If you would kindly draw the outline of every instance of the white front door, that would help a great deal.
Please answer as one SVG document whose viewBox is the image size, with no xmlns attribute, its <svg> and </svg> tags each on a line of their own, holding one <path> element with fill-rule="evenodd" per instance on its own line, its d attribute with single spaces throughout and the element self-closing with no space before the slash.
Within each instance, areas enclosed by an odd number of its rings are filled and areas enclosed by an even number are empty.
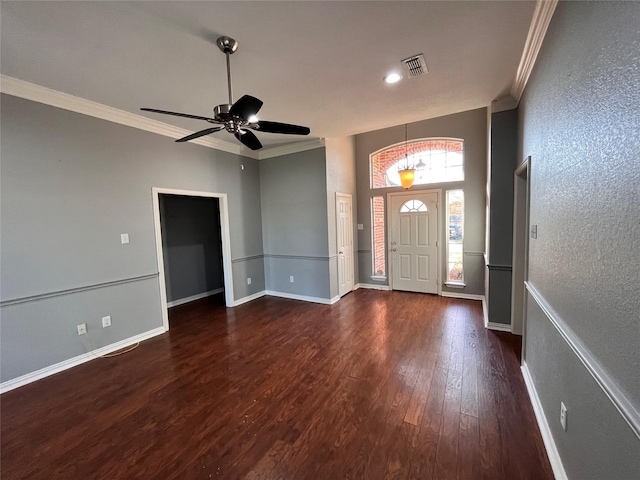
<svg viewBox="0 0 640 480">
<path fill-rule="evenodd" d="M 339 294 L 340 297 L 353 290 L 353 238 L 352 234 L 353 230 L 352 217 L 352 195 L 336 193 L 336 200 L 337 241 L 338 255 L 338 272 Z"/>
<path fill-rule="evenodd" d="M 437 227 L 438 223 L 438 194 L 434 192 L 412 192 L 408 194 L 390 194 L 388 203 L 390 223 L 389 246 L 391 258 L 392 276 L 391 289 L 425 293 L 438 293 L 437 273 L 438 267 Z"/>
</svg>

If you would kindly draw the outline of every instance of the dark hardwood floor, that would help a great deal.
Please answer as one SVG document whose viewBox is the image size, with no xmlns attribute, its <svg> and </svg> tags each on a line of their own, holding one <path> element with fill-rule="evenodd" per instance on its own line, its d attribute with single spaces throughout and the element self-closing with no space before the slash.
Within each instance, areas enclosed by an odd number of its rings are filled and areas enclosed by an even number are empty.
<svg viewBox="0 0 640 480">
<path fill-rule="evenodd" d="M 553 477 L 519 368 L 520 338 L 483 329 L 481 302 L 399 292 L 384 292 L 360 289 L 331 306 L 267 297 L 228 310 L 216 297 L 172 309 L 170 333 L 143 342 L 135 351 L 112 358 L 101 358 L 1 395 L 1 479 L 196 479 L 200 478 L 251 479 L 545 479 Z"/>
</svg>

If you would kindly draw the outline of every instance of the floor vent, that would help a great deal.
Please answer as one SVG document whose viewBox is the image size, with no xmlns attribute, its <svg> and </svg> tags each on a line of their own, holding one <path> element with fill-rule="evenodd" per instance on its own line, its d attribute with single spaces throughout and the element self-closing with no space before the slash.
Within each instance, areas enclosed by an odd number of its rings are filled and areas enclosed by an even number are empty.
<svg viewBox="0 0 640 480">
<path fill-rule="evenodd" d="M 420 76 L 428 73 L 426 62 L 423 54 L 419 54 L 402 60 L 403 67 L 409 78 Z"/>
</svg>

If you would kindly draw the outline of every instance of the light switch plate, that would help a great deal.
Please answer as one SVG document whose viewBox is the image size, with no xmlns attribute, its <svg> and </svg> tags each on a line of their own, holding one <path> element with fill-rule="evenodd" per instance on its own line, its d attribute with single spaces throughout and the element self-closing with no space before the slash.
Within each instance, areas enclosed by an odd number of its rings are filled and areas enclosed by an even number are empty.
<svg viewBox="0 0 640 480">
<path fill-rule="evenodd" d="M 531 238 L 536 239 L 537 239 L 537 225 L 531 225 L 530 230 L 530 234 Z"/>
<path fill-rule="evenodd" d="M 129 235 L 127 233 L 123 233 L 122 235 L 121 233 L 121 244 L 128 244 L 129 242 Z"/>
<path fill-rule="evenodd" d="M 363 228 L 363 224 L 357 224 L 357 229 L 359 230 L 363 230 L 364 226 Z"/>
</svg>

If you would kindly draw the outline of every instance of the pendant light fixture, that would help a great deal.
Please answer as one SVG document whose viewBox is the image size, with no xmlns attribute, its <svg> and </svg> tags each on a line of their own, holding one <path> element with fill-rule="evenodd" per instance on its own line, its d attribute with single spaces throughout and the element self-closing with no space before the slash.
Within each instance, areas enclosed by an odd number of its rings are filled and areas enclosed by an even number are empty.
<svg viewBox="0 0 640 480">
<path fill-rule="evenodd" d="M 404 162 L 399 165 L 398 171 L 400 179 L 401 184 L 403 188 L 408 189 L 412 186 L 415 178 L 415 168 L 413 162 L 409 163 L 408 152 L 408 143 L 407 124 L 405 124 L 405 153 Z"/>
</svg>

